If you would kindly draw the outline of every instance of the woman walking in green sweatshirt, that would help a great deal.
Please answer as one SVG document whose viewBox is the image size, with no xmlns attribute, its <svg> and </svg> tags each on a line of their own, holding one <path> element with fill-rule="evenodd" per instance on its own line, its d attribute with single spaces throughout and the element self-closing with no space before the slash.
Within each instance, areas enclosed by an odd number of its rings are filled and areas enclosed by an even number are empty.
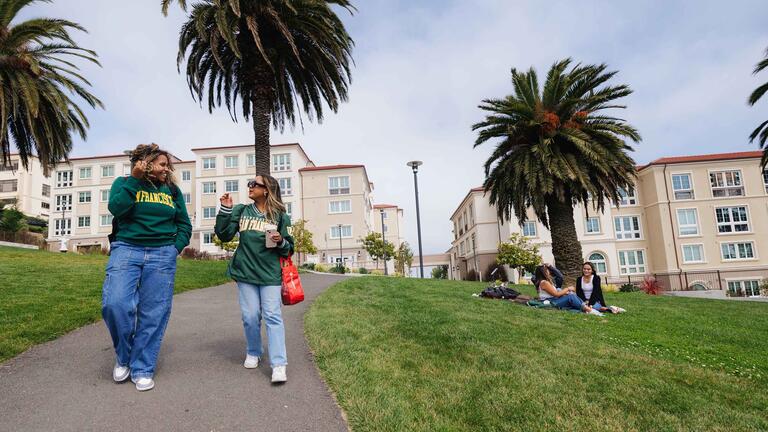
<svg viewBox="0 0 768 432">
<path fill-rule="evenodd" d="M 284 326 L 281 313 L 281 290 L 282 274 L 279 258 L 289 256 L 293 251 L 293 238 L 290 234 L 290 219 L 281 198 L 279 184 L 272 176 L 261 175 L 248 182 L 248 196 L 253 202 L 247 205 L 239 204 L 234 207 L 232 197 L 226 192 L 220 199 L 221 207 L 216 219 L 215 233 L 222 242 L 229 242 L 239 233 L 239 243 L 229 266 L 229 274 L 237 282 L 247 347 L 244 368 L 257 368 L 263 352 L 261 336 L 261 320 L 265 320 L 273 384 L 285 382 L 287 361 Z"/>
<path fill-rule="evenodd" d="M 117 357 L 112 379 L 121 383 L 130 377 L 140 392 L 154 388 L 153 378 L 162 339 L 170 316 L 177 256 L 189 243 L 192 227 L 190 223 L 183 197 L 173 179 L 172 156 L 155 144 L 138 146 L 131 154 L 131 176 L 117 178 L 111 187 L 108 208 L 116 220 L 117 232 L 111 243 L 110 252 L 103 289 L 102 315 L 111 335 Z"/>
</svg>

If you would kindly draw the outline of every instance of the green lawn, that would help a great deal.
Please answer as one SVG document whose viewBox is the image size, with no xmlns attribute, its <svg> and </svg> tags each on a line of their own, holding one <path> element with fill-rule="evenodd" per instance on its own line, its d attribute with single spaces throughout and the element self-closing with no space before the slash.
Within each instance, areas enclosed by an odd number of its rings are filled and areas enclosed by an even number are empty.
<svg viewBox="0 0 768 432">
<path fill-rule="evenodd" d="M 731 431 L 768 430 L 768 303 L 704 300 L 626 293 L 606 294 L 607 302 L 626 308 L 629 313 L 602 318 L 553 310 L 541 310 L 504 301 L 475 298 L 470 295 L 483 289 L 481 283 L 368 277 L 349 279 L 329 289 L 316 300 L 305 319 L 307 336 L 320 369 L 347 415 L 354 431 L 410 431 L 415 430 L 466 431 L 551 430 L 596 431 Z"/>
<path fill-rule="evenodd" d="M 100 319 L 101 292 L 108 256 L 65 254 L 0 247 L 0 362 L 17 355 L 35 344 L 51 340 L 81 326 Z M 227 281 L 225 261 L 199 261 L 179 260 L 175 288 L 176 293 L 193 289 L 217 285 Z"/>
</svg>

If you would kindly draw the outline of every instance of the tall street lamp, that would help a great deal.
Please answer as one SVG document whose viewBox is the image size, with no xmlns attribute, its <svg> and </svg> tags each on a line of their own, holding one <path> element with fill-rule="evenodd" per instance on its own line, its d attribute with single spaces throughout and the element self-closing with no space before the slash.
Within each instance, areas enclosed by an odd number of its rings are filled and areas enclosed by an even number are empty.
<svg viewBox="0 0 768 432">
<path fill-rule="evenodd" d="M 420 222 L 419 198 L 418 189 L 418 184 L 417 177 L 418 167 L 424 163 L 420 161 L 411 161 L 406 164 L 412 168 L 414 177 L 415 197 L 416 204 L 417 226 L 419 256 L 420 278 L 424 278 L 422 244 Z"/>
<path fill-rule="evenodd" d="M 381 220 L 382 230 L 382 236 L 384 247 L 384 276 L 388 275 L 387 262 L 386 246 L 387 244 L 385 235 L 384 224 L 384 215 L 385 217 L 384 208 L 380 209 Z"/>
<path fill-rule="evenodd" d="M 342 238 L 342 224 L 338 224 L 339 245 L 339 249 L 340 253 L 339 262 L 338 266 L 341 267 L 344 265 L 343 262 Z"/>
</svg>

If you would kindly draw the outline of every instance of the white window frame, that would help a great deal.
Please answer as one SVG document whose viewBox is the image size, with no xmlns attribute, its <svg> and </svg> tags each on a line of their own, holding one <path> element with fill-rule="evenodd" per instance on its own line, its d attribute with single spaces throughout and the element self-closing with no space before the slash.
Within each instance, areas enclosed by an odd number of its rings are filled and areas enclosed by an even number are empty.
<svg viewBox="0 0 768 432">
<path fill-rule="evenodd" d="M 115 165 L 113 164 L 109 164 L 105 165 L 100 165 L 101 171 L 101 176 L 102 178 L 106 178 L 115 177 Z"/>
<path fill-rule="evenodd" d="M 749 240 L 747 241 L 723 242 L 719 244 L 721 260 L 724 262 L 745 261 L 753 261 L 758 259 L 757 255 L 757 251 L 754 240 Z M 752 257 L 742 257 L 739 247 L 740 244 L 751 244 Z M 736 256 L 736 258 L 725 258 L 723 248 L 726 245 L 734 245 L 733 249 Z"/>
<path fill-rule="evenodd" d="M 91 224 L 90 216 L 78 216 L 78 220 L 77 227 L 80 228 L 88 228 L 92 225 Z M 83 224 L 82 222 L 87 222 L 87 224 Z"/>
<path fill-rule="evenodd" d="M 101 214 L 100 217 L 100 227 L 109 227 L 112 225 L 113 215 L 111 214 Z M 107 221 L 105 223 L 105 217 Z"/>
<path fill-rule="evenodd" d="M 617 251 L 619 270 L 620 275 L 631 275 L 646 274 L 648 265 L 647 257 L 645 249 L 626 249 Z M 635 264 L 629 264 L 629 255 L 625 255 L 626 260 L 626 264 L 622 264 L 622 253 L 628 254 L 629 252 L 633 253 L 635 260 Z M 642 256 L 643 263 L 639 265 L 638 254 L 639 251 Z M 629 272 L 633 268 L 637 270 L 634 272 Z"/>
<path fill-rule="evenodd" d="M 110 189 L 101 189 L 100 192 L 100 202 L 108 202 L 109 200 L 110 193 Z"/>
<path fill-rule="evenodd" d="M 212 181 L 208 182 L 202 182 L 201 188 L 203 196 L 204 195 L 215 195 L 217 190 L 215 181 Z M 212 185 L 212 191 L 206 186 L 209 186 Z M 206 189 L 210 190 L 206 192 Z"/>
<path fill-rule="evenodd" d="M 239 192 L 239 181 L 237 180 L 225 180 L 224 182 L 225 188 L 225 192 L 231 193 L 238 192 Z M 234 183 L 234 189 L 231 189 L 230 186 L 233 185 Z"/>
<path fill-rule="evenodd" d="M 292 177 L 284 177 L 280 178 L 277 178 L 281 193 L 282 196 L 291 196 L 293 195 L 292 184 Z M 286 187 L 283 186 L 288 186 Z"/>
<path fill-rule="evenodd" d="M 80 204 L 87 203 L 91 203 L 92 201 L 92 195 L 91 191 L 81 191 L 79 192 L 78 193 L 78 203 Z M 83 199 L 86 198 L 88 199 Z"/>
<path fill-rule="evenodd" d="M 676 217 L 678 229 L 678 237 L 696 237 L 700 236 L 701 232 L 699 224 L 698 209 L 696 208 L 676 208 Z M 696 222 L 695 224 L 689 224 L 691 223 L 683 224 L 681 223 L 680 216 L 681 211 L 687 212 L 689 211 L 693 211 Z M 683 233 L 683 229 L 691 229 L 691 227 L 695 227 L 696 233 Z"/>
<path fill-rule="evenodd" d="M 72 194 L 59 194 L 61 195 L 56 195 L 55 200 L 56 205 L 54 210 L 57 212 L 67 211 L 71 211 L 73 203 L 73 198 Z"/>
<path fill-rule="evenodd" d="M 346 225 L 342 224 L 341 230 L 340 234 L 342 239 L 353 238 L 352 225 Z M 334 236 L 334 230 L 338 231 L 338 225 L 330 226 L 330 230 L 329 239 L 336 240 L 340 239 L 339 238 L 338 236 Z M 344 230 L 345 232 L 346 228 L 349 228 L 349 235 L 344 235 Z"/>
<path fill-rule="evenodd" d="M 191 181 L 191 171 L 189 170 L 182 170 L 182 181 Z"/>
<path fill-rule="evenodd" d="M 346 175 L 347 176 L 328 176 L 328 185 L 329 195 L 347 195 L 351 193 L 351 189 L 350 184 L 351 184 L 351 180 L 350 176 Z M 338 179 L 338 186 L 333 187 L 334 180 Z M 346 179 L 346 187 L 341 184 L 343 183 L 342 179 Z M 343 191 L 346 189 L 346 192 Z"/>
<path fill-rule="evenodd" d="M 291 171 L 291 153 L 281 153 L 279 154 L 272 154 L 272 172 L 282 172 Z"/>
<path fill-rule="evenodd" d="M 57 171 L 57 180 L 56 187 L 58 188 L 71 187 L 73 184 L 73 173 L 72 169 L 67 171 Z"/>
<path fill-rule="evenodd" d="M 247 154 L 246 155 L 246 165 L 247 167 L 251 167 L 255 166 L 255 153 L 249 153 Z"/>
<path fill-rule="evenodd" d="M 767 168 L 762 171 L 763 179 L 763 180 L 765 191 L 768 195 L 768 168 Z"/>
<path fill-rule="evenodd" d="M 741 169 L 732 168 L 728 169 L 708 170 L 708 174 L 711 194 L 713 198 L 736 198 L 745 196 L 745 186 L 744 177 Z M 725 179 L 727 173 L 737 173 L 738 175 L 739 185 L 727 185 L 726 178 Z M 712 186 L 712 175 L 722 174 L 724 186 Z M 732 194 L 728 191 L 741 189 L 741 194 Z M 725 191 L 725 195 L 716 195 L 716 192 L 721 190 Z"/>
<path fill-rule="evenodd" d="M 739 293 L 743 293 L 745 296 L 749 297 L 746 291 L 746 283 L 756 283 L 757 293 L 751 295 L 759 295 L 760 286 L 762 282 L 763 278 L 761 277 L 753 277 L 755 278 L 733 279 L 726 279 L 726 290 L 733 293 L 734 292 L 731 288 L 731 283 L 737 283 L 739 286 Z"/>
<path fill-rule="evenodd" d="M 601 227 L 600 218 L 596 216 L 591 216 L 593 217 L 586 217 L 585 220 L 585 235 L 597 235 L 601 234 Z M 595 231 L 590 231 L 590 220 L 596 220 L 597 222 L 597 230 Z"/>
<path fill-rule="evenodd" d="M 682 260 L 684 264 L 698 264 L 707 262 L 705 254 L 705 249 L 703 243 L 691 243 L 689 244 L 681 244 Z M 686 247 L 690 248 L 693 247 L 698 247 L 700 251 L 700 259 L 698 260 L 693 259 L 688 261 L 686 258 Z"/>
<path fill-rule="evenodd" d="M 54 236 L 59 236 L 57 237 L 71 235 L 72 229 L 72 218 L 59 218 L 54 220 Z"/>
<path fill-rule="evenodd" d="M 286 214 L 290 217 L 292 217 L 292 202 L 284 202 L 284 204 L 286 208 Z"/>
<path fill-rule="evenodd" d="M 185 204 L 191 204 L 191 193 L 183 193 L 183 196 Z"/>
<path fill-rule="evenodd" d="M 525 221 L 522 227 L 521 228 L 521 232 L 524 237 L 533 238 L 539 237 L 538 236 L 538 232 L 537 225 L 535 221 Z M 533 227 L 533 234 L 526 234 L 526 227 Z"/>
<path fill-rule="evenodd" d="M 618 204 L 625 207 L 634 206 L 638 205 L 637 194 L 636 188 L 632 187 L 630 195 L 630 191 L 626 191 L 622 188 L 619 189 L 620 200 Z M 625 192 L 626 196 L 622 195 L 621 192 Z"/>
<path fill-rule="evenodd" d="M 614 221 L 613 228 L 614 226 L 615 236 L 617 241 L 624 241 L 641 240 L 643 239 L 642 230 L 642 225 L 640 215 L 622 215 L 620 216 L 614 216 Z M 637 229 L 635 230 L 633 226 L 631 230 L 624 229 L 621 231 L 616 230 L 616 221 L 621 218 L 621 228 L 625 228 L 624 225 L 624 218 L 629 218 L 631 223 L 632 218 L 637 218 Z M 632 236 L 629 238 L 625 237 L 628 235 Z"/>
<path fill-rule="evenodd" d="M 345 200 L 337 200 L 329 201 L 328 212 L 328 214 L 339 214 L 352 213 L 352 210 L 351 199 L 347 199 Z M 344 212 L 342 203 L 348 203 L 349 207 L 349 211 L 345 211 Z M 334 204 L 338 204 L 339 211 L 333 211 L 333 206 Z"/>
<path fill-rule="evenodd" d="M 216 207 L 214 206 L 212 207 L 204 207 L 202 208 L 203 218 L 204 220 L 208 220 L 215 219 L 216 217 Z"/>
<path fill-rule="evenodd" d="M 216 158 L 215 156 L 213 157 L 202 157 L 201 160 L 202 169 L 205 170 L 215 170 L 216 168 Z"/>
<path fill-rule="evenodd" d="M 79 179 L 91 179 L 92 177 L 92 168 L 93 167 L 90 166 L 86 167 L 80 167 L 79 170 Z M 87 171 L 87 176 L 83 174 Z"/>
<path fill-rule="evenodd" d="M 213 232 L 203 232 L 201 236 L 201 244 L 206 245 L 211 245 L 215 244 L 214 241 L 215 233 Z M 205 240 L 207 236 L 211 240 L 209 241 Z"/>
<path fill-rule="evenodd" d="M 729 235 L 748 234 L 752 232 L 750 222 L 751 218 L 749 206 L 745 204 L 741 205 L 719 206 L 714 206 L 714 218 L 716 225 L 717 235 Z M 747 220 L 745 221 L 735 221 L 734 218 L 733 210 L 738 208 L 744 208 Z M 718 222 L 717 211 L 720 209 L 728 209 L 728 216 L 731 221 L 725 222 Z M 740 226 L 746 224 L 747 229 L 743 231 L 736 231 L 736 225 Z M 720 231 L 720 227 L 730 227 L 731 231 Z"/>
<path fill-rule="evenodd" d="M 676 201 L 689 200 L 695 200 L 695 189 L 693 181 L 693 177 L 692 172 L 676 172 L 670 174 L 670 183 L 672 188 L 674 200 Z M 676 176 L 687 176 L 688 178 L 689 188 L 684 188 L 676 189 L 674 180 Z M 690 193 L 690 198 L 684 198 L 678 197 L 678 192 L 682 195 L 685 194 Z"/>
<path fill-rule="evenodd" d="M 587 259 L 585 261 L 591 262 L 596 268 L 598 274 L 608 274 L 608 261 L 605 253 L 598 251 L 593 251 L 587 255 Z M 599 255 L 603 258 L 600 260 L 596 260 L 591 257 L 596 254 Z M 604 268 L 601 272 L 600 265 L 601 263 Z"/>
<path fill-rule="evenodd" d="M 41 193 L 43 197 L 50 197 L 51 195 L 51 186 L 47 184 L 43 184 L 42 186 Z"/>
<path fill-rule="evenodd" d="M 130 164 L 123 164 L 123 174 L 124 176 L 128 176 L 132 174 L 131 173 L 132 169 Z"/>
<path fill-rule="evenodd" d="M 224 165 L 225 169 L 235 169 L 239 168 L 239 159 L 238 155 L 225 155 L 224 158 Z"/>
</svg>

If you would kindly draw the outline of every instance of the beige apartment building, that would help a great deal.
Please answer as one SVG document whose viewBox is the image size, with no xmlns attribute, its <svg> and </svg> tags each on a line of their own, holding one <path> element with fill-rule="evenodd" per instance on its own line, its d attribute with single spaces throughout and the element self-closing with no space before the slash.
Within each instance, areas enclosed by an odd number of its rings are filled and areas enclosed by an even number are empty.
<svg viewBox="0 0 768 432">
<path fill-rule="evenodd" d="M 768 273 L 768 173 L 760 168 L 761 151 L 661 158 L 639 168 L 636 187 L 631 191 L 622 193 L 621 205 L 608 208 L 602 214 L 591 208 L 588 214 L 581 205 L 575 209 L 576 227 L 585 260 L 594 262 L 598 271 L 614 282 L 629 281 L 636 282 L 646 275 L 655 275 L 667 290 L 714 290 L 753 295 Z M 530 213 L 528 222 L 520 226 L 517 220 L 499 221 L 480 188 L 470 190 L 451 218 L 455 228 L 451 250 L 451 278 L 464 279 L 470 270 L 478 268 L 484 272 L 495 257 L 498 242 L 507 238 L 511 232 L 520 233 L 539 245 L 545 262 L 553 262 L 550 232 Z"/>
<path fill-rule="evenodd" d="M 44 219 L 48 219 L 50 212 L 51 182 L 50 177 L 46 177 L 38 158 L 33 156 L 29 158 L 29 165 L 27 170 L 22 166 L 18 154 L 10 154 L 10 165 L 0 164 L 0 208 L 9 205 L 14 205 L 25 215 Z"/>
<path fill-rule="evenodd" d="M 402 234 L 402 230 L 404 226 L 403 221 L 403 210 L 396 205 L 390 204 L 374 204 L 373 211 L 374 231 L 383 235 L 384 240 L 394 246 L 396 251 L 404 241 Z M 394 273 L 394 260 L 389 260 L 387 264 L 387 270 Z"/>
</svg>

